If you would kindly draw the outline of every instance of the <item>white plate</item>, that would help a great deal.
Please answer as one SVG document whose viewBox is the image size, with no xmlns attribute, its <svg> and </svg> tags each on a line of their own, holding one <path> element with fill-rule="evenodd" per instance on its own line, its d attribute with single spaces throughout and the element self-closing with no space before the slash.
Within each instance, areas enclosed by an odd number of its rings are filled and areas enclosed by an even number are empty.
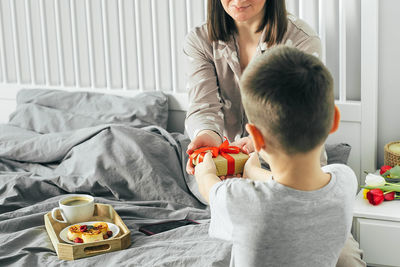
<svg viewBox="0 0 400 267">
<path fill-rule="evenodd" d="M 67 235 L 69 227 L 73 226 L 71 225 L 62 230 L 59 234 L 60 238 L 64 241 L 71 244 L 79 244 L 81 243 L 76 243 L 70 240 L 69 240 Z M 109 230 L 113 232 L 112 236 L 105 240 L 108 240 L 113 238 L 118 235 L 118 234 L 120 230 L 118 226 L 112 223 L 106 222 L 108 225 Z M 83 225 L 93 225 L 93 224 L 101 222 L 102 221 L 92 221 L 90 222 L 86 222 L 78 223 L 76 224 Z"/>
</svg>

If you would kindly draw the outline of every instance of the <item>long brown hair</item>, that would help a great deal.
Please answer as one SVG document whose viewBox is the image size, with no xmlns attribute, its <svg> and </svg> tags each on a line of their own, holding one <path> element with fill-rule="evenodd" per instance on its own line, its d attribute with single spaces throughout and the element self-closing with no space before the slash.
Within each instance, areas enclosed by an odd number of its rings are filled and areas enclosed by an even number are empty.
<svg viewBox="0 0 400 267">
<path fill-rule="evenodd" d="M 264 16 L 256 32 L 261 32 L 266 26 L 266 32 L 265 41 L 268 45 L 270 47 L 281 42 L 285 33 L 286 33 L 288 22 L 285 0 L 266 0 L 264 7 Z M 208 11 L 207 22 L 208 36 L 211 41 L 228 41 L 231 35 L 237 31 L 234 21 L 230 15 L 226 13 L 221 3 L 221 0 L 208 0 Z"/>
</svg>

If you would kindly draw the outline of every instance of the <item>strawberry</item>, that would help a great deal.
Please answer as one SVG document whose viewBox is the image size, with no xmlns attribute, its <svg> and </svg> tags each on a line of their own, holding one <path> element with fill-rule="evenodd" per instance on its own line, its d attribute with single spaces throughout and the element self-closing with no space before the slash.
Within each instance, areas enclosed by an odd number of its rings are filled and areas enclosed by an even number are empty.
<svg viewBox="0 0 400 267">
<path fill-rule="evenodd" d="M 76 237 L 74 241 L 76 243 L 83 243 L 83 240 L 81 238 L 77 237 Z"/>
</svg>

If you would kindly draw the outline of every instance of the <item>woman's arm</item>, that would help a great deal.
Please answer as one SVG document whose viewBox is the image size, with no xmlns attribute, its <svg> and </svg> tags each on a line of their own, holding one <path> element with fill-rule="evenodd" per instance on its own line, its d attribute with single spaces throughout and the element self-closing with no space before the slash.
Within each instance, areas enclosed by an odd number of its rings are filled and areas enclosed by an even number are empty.
<svg viewBox="0 0 400 267">
<path fill-rule="evenodd" d="M 320 59 L 322 59 L 322 47 L 320 39 L 318 36 L 310 36 L 307 38 L 295 45 L 296 48 L 307 53 L 315 56 L 319 58 Z"/>
<path fill-rule="evenodd" d="M 214 65 L 212 51 L 212 45 L 208 39 L 207 33 L 204 26 L 202 27 L 197 27 L 190 32 L 186 38 L 183 49 L 186 60 L 187 80 L 187 87 L 189 91 L 189 105 L 185 122 L 185 127 L 192 141 L 197 136 L 200 131 L 205 130 L 210 130 L 216 133 L 222 137 L 224 125 L 224 119 L 221 110 L 223 105 L 220 100 L 220 96 L 216 71 Z"/>
<path fill-rule="evenodd" d="M 192 141 L 189 145 L 187 151 L 188 155 L 198 148 L 210 146 L 219 146 L 222 142 L 224 123 L 224 119 L 222 111 L 223 104 L 221 102 L 216 71 L 214 65 L 212 53 L 212 46 L 208 39 L 204 26 L 194 28 L 188 35 L 185 40 L 183 50 L 186 59 L 187 81 L 187 87 L 189 91 L 189 105 L 185 122 L 185 128 L 189 136 Z M 194 168 L 188 160 L 186 168 L 187 173 L 194 175 Z"/>
</svg>

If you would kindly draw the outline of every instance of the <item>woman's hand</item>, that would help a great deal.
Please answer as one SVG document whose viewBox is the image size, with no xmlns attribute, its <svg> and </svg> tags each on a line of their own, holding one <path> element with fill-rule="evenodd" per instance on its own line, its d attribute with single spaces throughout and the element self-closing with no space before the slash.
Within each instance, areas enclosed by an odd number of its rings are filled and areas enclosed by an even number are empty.
<svg viewBox="0 0 400 267">
<path fill-rule="evenodd" d="M 187 151 L 186 151 L 189 155 L 195 151 L 193 150 L 195 150 L 202 147 L 217 147 L 221 145 L 222 143 L 221 137 L 215 132 L 211 130 L 203 130 L 194 138 L 188 146 Z M 194 173 L 194 167 L 190 164 L 190 160 L 188 160 L 186 168 L 187 173 L 193 175 Z"/>
<path fill-rule="evenodd" d="M 250 137 L 244 137 L 236 141 L 231 144 L 232 146 L 236 146 L 240 148 L 243 153 L 249 154 L 254 152 L 255 150 L 253 144 L 253 143 Z"/>
</svg>

